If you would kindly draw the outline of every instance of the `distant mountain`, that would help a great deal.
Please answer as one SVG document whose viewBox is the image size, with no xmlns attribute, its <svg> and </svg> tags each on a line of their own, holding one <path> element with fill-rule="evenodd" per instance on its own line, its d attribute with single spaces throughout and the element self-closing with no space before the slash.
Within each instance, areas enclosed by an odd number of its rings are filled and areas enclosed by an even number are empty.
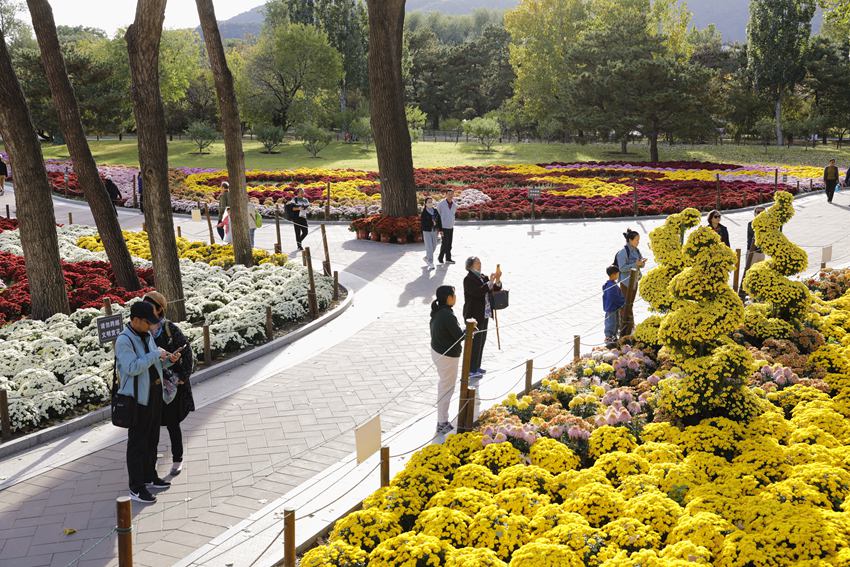
<svg viewBox="0 0 850 567">
<path fill-rule="evenodd" d="M 746 38 L 746 28 L 749 16 L 749 0 L 678 0 L 686 3 L 693 16 L 693 24 L 700 29 L 714 23 L 725 42 L 744 42 Z M 406 6 L 407 12 L 422 11 L 429 12 L 433 11 L 451 15 L 469 14 L 479 9 L 508 10 L 519 4 L 520 0 L 407 0 Z M 219 23 L 223 38 L 241 39 L 248 35 L 258 35 L 264 20 L 264 6 L 260 6 Z M 820 10 L 813 21 L 813 33 L 817 33 L 820 29 L 822 21 Z"/>
</svg>

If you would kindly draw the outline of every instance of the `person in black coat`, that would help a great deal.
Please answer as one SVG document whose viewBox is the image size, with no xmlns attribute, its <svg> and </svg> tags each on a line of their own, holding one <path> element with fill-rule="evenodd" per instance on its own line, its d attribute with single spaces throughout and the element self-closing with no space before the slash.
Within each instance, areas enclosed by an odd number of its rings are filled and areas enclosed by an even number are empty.
<svg viewBox="0 0 850 567">
<path fill-rule="evenodd" d="M 475 319 L 477 323 L 477 331 L 473 340 L 470 370 L 472 376 L 482 376 L 486 371 L 481 366 L 484 346 L 486 339 L 489 320 L 492 316 L 493 292 L 502 289 L 501 272 L 498 268 L 489 278 L 481 273 L 481 260 L 476 257 L 469 257 L 466 262 L 467 275 L 464 280 L 464 298 L 463 315 L 465 320 Z"/>
<path fill-rule="evenodd" d="M 3 195 L 5 191 L 5 185 L 6 179 L 8 175 L 8 169 L 4 161 L 0 157 L 0 195 Z M 848 171 L 848 175 L 850 175 L 850 171 Z"/>
<path fill-rule="evenodd" d="M 120 191 L 115 183 L 109 178 L 104 178 L 103 183 L 114 209 L 117 215 L 117 203 L 121 202 L 121 196 Z"/>
<path fill-rule="evenodd" d="M 161 414 L 161 425 L 167 428 L 171 442 L 172 460 L 171 476 L 177 476 L 182 470 L 184 448 L 180 424 L 195 408 L 191 388 L 190 376 L 193 370 L 193 359 L 191 346 L 177 325 L 164 317 L 167 304 L 163 295 L 157 292 L 150 292 L 143 297 L 145 301 L 153 304 L 155 313 L 161 320 L 159 328 L 152 333 L 157 346 L 169 352 L 175 352 L 182 348 L 180 361 L 164 373 L 164 379 L 176 387 L 173 401 L 164 405 Z M 167 390 L 169 385 L 164 383 Z"/>
<path fill-rule="evenodd" d="M 728 230 L 725 226 L 720 223 L 721 217 L 721 212 L 714 210 L 708 214 L 708 225 L 719 235 L 721 240 L 726 246 L 731 248 Z"/>
</svg>

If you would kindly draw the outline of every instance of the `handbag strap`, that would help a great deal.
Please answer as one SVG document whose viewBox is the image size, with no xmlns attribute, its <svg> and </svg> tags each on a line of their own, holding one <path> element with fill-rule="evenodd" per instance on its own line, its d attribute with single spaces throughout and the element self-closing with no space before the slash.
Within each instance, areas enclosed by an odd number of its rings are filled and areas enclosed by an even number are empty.
<svg viewBox="0 0 850 567">
<path fill-rule="evenodd" d="M 119 381 L 119 377 L 117 371 L 117 357 L 114 356 L 113 369 L 113 390 L 112 394 L 114 395 L 120 387 L 116 387 Z M 133 386 L 134 400 L 138 401 L 138 378 L 135 374 L 132 378 L 133 378 Z M 127 338 L 130 340 L 132 351 L 133 349 L 134 354 L 138 354 L 133 344 L 131 339 Z"/>
</svg>

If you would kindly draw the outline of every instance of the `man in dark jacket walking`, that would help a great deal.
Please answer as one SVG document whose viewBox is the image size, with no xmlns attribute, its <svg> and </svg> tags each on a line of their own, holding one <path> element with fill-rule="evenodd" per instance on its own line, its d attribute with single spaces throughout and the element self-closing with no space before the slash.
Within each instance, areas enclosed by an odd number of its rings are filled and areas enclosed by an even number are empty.
<svg viewBox="0 0 850 567">
<path fill-rule="evenodd" d="M 839 171 L 836 165 L 835 159 L 831 159 L 828 166 L 824 169 L 824 180 L 827 197 L 829 203 L 832 203 L 835 191 L 836 188 L 839 182 Z"/>
<path fill-rule="evenodd" d="M 481 260 L 476 257 L 469 257 L 466 262 L 467 275 L 464 280 L 464 300 L 463 313 L 464 319 L 475 319 L 477 323 L 477 331 L 473 340 L 470 368 L 471 376 L 481 376 L 486 372 L 481 366 L 484 346 L 486 339 L 489 320 L 492 316 L 493 291 L 502 290 L 501 272 L 498 268 L 489 278 L 481 273 Z"/>
</svg>

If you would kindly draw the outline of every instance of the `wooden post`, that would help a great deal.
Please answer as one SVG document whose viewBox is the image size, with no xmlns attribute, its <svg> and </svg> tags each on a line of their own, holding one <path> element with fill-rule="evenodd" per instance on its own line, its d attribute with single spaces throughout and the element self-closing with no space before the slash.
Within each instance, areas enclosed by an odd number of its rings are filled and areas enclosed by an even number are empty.
<svg viewBox="0 0 850 567">
<path fill-rule="evenodd" d="M 820 270 L 825 270 L 827 266 L 826 262 L 822 262 L 820 266 Z"/>
<path fill-rule="evenodd" d="M 339 282 L 338 271 L 334 271 L 333 275 L 334 281 L 333 294 L 333 298 L 335 301 L 339 300 Z"/>
<path fill-rule="evenodd" d="M 205 213 L 206 219 L 208 226 L 210 245 L 213 245 L 215 242 L 212 222 L 211 220 L 209 204 L 207 203 L 205 206 Z"/>
<path fill-rule="evenodd" d="M 318 316 L 318 309 L 315 282 L 310 247 L 305 247 L 304 254 L 303 256 L 307 266 L 308 271 L 309 283 L 308 299 L 311 316 L 315 320 Z"/>
<path fill-rule="evenodd" d="M 718 173 L 716 176 L 716 210 L 721 211 L 721 183 L 720 176 Z"/>
<path fill-rule="evenodd" d="M 478 220 L 481 221 L 483 220 L 483 205 L 480 205 L 478 211 Z"/>
<path fill-rule="evenodd" d="M 295 567 L 296 563 L 295 527 L 295 510 L 284 510 L 284 567 Z"/>
<path fill-rule="evenodd" d="M 109 316 L 113 314 L 111 302 L 112 301 L 108 298 L 104 298 L 103 301 L 103 307 L 105 315 Z"/>
<path fill-rule="evenodd" d="M 273 315 L 271 306 L 266 306 L 266 332 L 267 340 L 270 341 L 274 338 Z"/>
<path fill-rule="evenodd" d="M 133 179 L 133 207 L 137 209 L 139 205 L 138 200 L 138 189 L 137 178 L 134 174 Z"/>
<path fill-rule="evenodd" d="M 475 403 L 477 392 L 476 388 L 467 388 L 467 397 L 468 403 L 466 404 L 465 419 L 464 419 L 466 431 L 472 431 L 474 422 Z"/>
<path fill-rule="evenodd" d="M 635 178 L 634 185 L 634 216 L 637 217 L 638 215 L 639 210 L 638 197 L 638 188 L 637 181 Z"/>
<path fill-rule="evenodd" d="M 212 361 L 211 346 L 209 325 L 204 324 L 203 327 L 203 335 L 204 361 L 206 365 L 210 365 Z"/>
<path fill-rule="evenodd" d="M 8 403 L 7 391 L 4 389 L 0 389 L 0 433 L 3 440 L 9 439 L 11 436 L 10 417 Z"/>
<path fill-rule="evenodd" d="M 182 238 L 182 230 L 181 226 L 178 225 L 176 228 L 178 238 Z"/>
<path fill-rule="evenodd" d="M 531 201 L 531 220 L 534 221 L 535 219 L 535 201 L 533 198 Z"/>
<path fill-rule="evenodd" d="M 528 360 L 526 363 L 525 386 L 524 394 L 529 394 L 532 388 L 533 366 L 533 360 Z"/>
<path fill-rule="evenodd" d="M 330 213 L 331 189 L 331 183 L 327 181 L 326 186 L 326 192 L 325 217 L 325 221 L 329 221 Z"/>
<path fill-rule="evenodd" d="M 581 357 L 581 352 L 580 335 L 574 335 L 574 344 L 573 348 L 574 354 L 574 362 L 578 362 Z"/>
<path fill-rule="evenodd" d="M 146 226 L 146 222 L 143 222 L 142 227 L 142 232 L 147 232 Z"/>
<path fill-rule="evenodd" d="M 733 276 L 733 288 L 735 292 L 739 291 L 740 272 L 741 260 L 741 249 L 735 249 L 736 258 L 736 262 L 735 269 Z"/>
<path fill-rule="evenodd" d="M 132 505 L 129 496 L 121 496 L 116 499 L 117 509 L 117 521 L 116 528 L 118 543 L 118 555 L 119 567 L 132 567 L 133 562 L 132 539 Z"/>
<path fill-rule="evenodd" d="M 473 338 L 476 327 L 476 322 L 473 318 L 466 321 L 466 327 L 461 378 L 459 407 L 458 414 L 458 425 L 457 429 L 458 433 L 466 432 L 463 416 L 465 416 L 465 409 L 468 402 L 469 377 L 470 371 Z"/>
<path fill-rule="evenodd" d="M 68 224 L 71 225 L 73 224 L 73 216 L 72 212 L 68 212 Z"/>
<path fill-rule="evenodd" d="M 775 171 L 775 177 L 774 184 L 775 190 L 778 190 L 778 168 L 776 168 Z"/>
<path fill-rule="evenodd" d="M 389 486 L 390 482 L 390 448 L 385 446 L 381 448 L 380 453 L 381 463 L 380 467 L 381 483 L 382 488 Z"/>
<path fill-rule="evenodd" d="M 800 192 L 800 180 L 798 179 L 796 183 L 797 187 L 797 194 L 801 193 Z"/>
<path fill-rule="evenodd" d="M 10 213 L 10 205 L 8 204 L 5 205 L 6 209 L 6 218 L 9 219 L 11 218 Z"/>
<path fill-rule="evenodd" d="M 329 248 L 328 241 L 326 233 L 326 226 L 322 223 L 321 230 L 325 259 L 323 263 L 323 271 L 325 276 L 330 276 L 332 273 L 331 268 L 331 264 L 329 254 Z"/>
<path fill-rule="evenodd" d="M 275 203 L 275 222 L 276 236 L 277 240 L 275 249 L 276 253 L 280 254 L 282 250 L 281 234 L 280 229 L 280 223 L 279 206 Z"/>
<path fill-rule="evenodd" d="M 813 191 L 813 179 L 810 179 L 810 192 Z"/>
</svg>

